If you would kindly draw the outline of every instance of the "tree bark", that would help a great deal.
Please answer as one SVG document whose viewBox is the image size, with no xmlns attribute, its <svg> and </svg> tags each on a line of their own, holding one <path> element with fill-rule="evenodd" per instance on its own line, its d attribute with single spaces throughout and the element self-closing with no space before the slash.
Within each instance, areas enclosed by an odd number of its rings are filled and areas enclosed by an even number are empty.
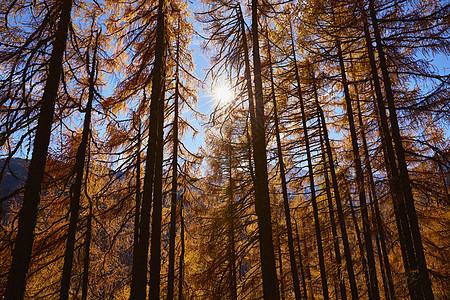
<svg viewBox="0 0 450 300">
<path fill-rule="evenodd" d="M 367 253 L 367 258 L 369 281 L 369 294 L 371 299 L 379 299 L 378 283 L 373 249 L 370 225 L 368 215 L 365 191 L 364 177 L 362 168 L 357 139 L 357 135 L 354 122 L 352 105 L 348 86 L 340 41 L 337 39 L 336 44 L 337 48 L 342 81 L 344 92 L 348 122 L 350 129 L 351 139 L 356 177 L 363 226 L 363 230 L 366 253 Z"/>
<path fill-rule="evenodd" d="M 278 163 L 279 165 L 283 200 L 284 214 L 285 216 L 286 228 L 288 239 L 288 244 L 290 263 L 292 277 L 295 297 L 296 300 L 300 300 L 301 298 L 300 284 L 299 282 L 297 264 L 296 266 L 295 252 L 293 238 L 293 234 L 288 195 L 285 168 L 282 151 L 282 147 L 280 135 L 277 104 L 274 84 L 270 42 L 267 37 L 268 58 L 271 89 L 271 95 L 273 103 L 275 132 L 277 148 Z"/>
<path fill-rule="evenodd" d="M 184 260 L 185 250 L 184 229 L 183 208 L 183 196 L 181 196 L 180 199 L 180 228 L 181 251 L 179 259 L 179 272 L 178 293 L 178 299 L 181 300 L 183 299 L 183 291 L 184 271 Z"/>
<path fill-rule="evenodd" d="M 255 166 L 255 180 L 254 184 L 255 194 L 255 207 L 258 223 L 263 287 L 264 299 L 279 299 L 280 295 L 276 270 L 274 249 L 273 243 L 269 194 L 268 183 L 265 136 L 264 105 L 261 72 L 261 65 L 259 49 L 258 28 L 258 0 L 252 0 L 252 22 L 253 56 L 254 79 L 255 87 L 255 119 L 251 125 L 252 133 L 253 151 Z"/>
<path fill-rule="evenodd" d="M 133 253 L 132 274 L 135 274 L 137 268 L 137 264 L 138 260 L 136 259 L 139 246 L 139 230 L 141 207 L 141 142 L 142 144 L 141 137 L 141 124 L 139 116 L 135 117 L 138 121 L 137 143 L 136 158 L 136 172 L 135 195 L 135 204 L 134 227 L 134 234 Z M 145 93 L 144 95 L 144 102 L 145 100 Z"/>
<path fill-rule="evenodd" d="M 150 268 L 150 272 L 149 295 L 148 293 L 149 300 L 159 300 L 160 296 L 160 284 L 161 276 L 160 278 L 161 264 L 161 247 L 162 203 L 163 168 L 164 142 L 164 104 L 165 86 L 163 86 L 160 100 L 157 145 L 157 151 L 155 165 L 154 194 L 153 201 L 152 223 L 151 226 L 152 230 L 151 239 Z M 163 76 L 164 79 L 165 74 Z"/>
<path fill-rule="evenodd" d="M 375 109 L 378 113 L 379 117 L 379 122 L 380 136 L 385 162 L 386 172 L 388 176 L 390 191 L 392 198 L 396 223 L 398 231 L 403 261 L 409 290 L 411 299 L 418 299 L 420 292 L 415 284 L 411 280 L 411 270 L 417 269 L 414 256 L 414 250 L 410 234 L 408 234 L 409 228 L 401 186 L 391 135 L 380 83 L 378 73 L 372 42 L 364 7 L 360 3 L 360 8 L 363 18 L 363 25 L 364 35 L 371 71 L 373 84 L 375 91 Z"/>
<path fill-rule="evenodd" d="M 389 291 L 385 293 L 386 298 L 391 300 L 395 299 L 395 291 L 391 273 L 389 260 L 387 250 L 384 229 L 381 217 L 380 208 L 379 208 L 372 168 L 370 163 L 370 159 L 368 147 L 366 139 L 365 129 L 365 125 L 363 121 L 360 102 L 358 95 L 359 95 L 358 90 L 355 83 L 355 92 L 357 105 L 358 115 L 358 120 L 360 128 L 360 134 L 363 147 L 364 160 L 367 174 L 368 175 L 369 185 L 372 197 L 371 203 L 373 209 L 373 213 L 376 219 L 377 228 L 378 233 L 377 238 L 377 244 L 380 244 L 380 248 L 383 260 L 380 259 L 380 265 L 384 270 L 385 276 L 383 276 L 384 280 L 388 283 L 384 283 L 385 287 Z"/>
<path fill-rule="evenodd" d="M 300 81 L 299 71 L 298 69 L 292 29 L 291 26 L 291 44 L 293 56 L 294 69 L 295 73 L 295 78 L 297 85 L 297 95 L 299 100 L 301 111 L 302 125 L 305 147 L 307 156 L 308 170 L 308 174 L 310 187 L 310 191 L 311 201 L 313 208 L 314 224 L 315 228 L 319 259 L 319 264 L 323 294 L 325 300 L 329 299 L 328 285 L 327 281 L 325 265 L 324 254 L 322 242 L 320 225 L 317 202 L 316 196 L 314 179 L 314 175 L 311 156 L 310 149 L 310 144 L 303 98 Z"/>
<path fill-rule="evenodd" d="M 157 156 L 162 158 L 161 147 L 156 143 L 159 139 L 160 133 L 159 127 L 162 123 L 160 110 L 163 109 L 164 98 L 163 93 L 164 88 L 166 44 L 165 39 L 166 5 L 165 0 L 160 0 L 158 6 L 158 11 L 156 33 L 155 59 L 151 76 L 152 80 L 152 86 L 150 110 L 150 129 L 148 142 L 147 155 L 144 179 L 140 226 L 139 231 L 138 250 L 136 253 L 136 266 L 135 273 L 132 274 L 131 299 L 145 299 L 146 295 L 147 277 L 148 250 L 149 246 L 149 233 L 150 215 L 153 191 L 157 192 L 156 182 L 157 176 Z M 159 283 L 157 287 L 158 292 L 151 290 L 151 294 L 155 293 L 159 296 Z M 159 274 L 156 268 L 153 272 L 158 273 L 158 277 L 157 281 L 159 282 Z M 155 182 L 155 188 L 152 187 Z M 156 194 L 154 196 L 156 201 Z"/>
<path fill-rule="evenodd" d="M 75 181 L 70 190 L 70 218 L 64 260 L 63 270 L 61 282 L 60 299 L 64 300 L 68 299 L 70 287 L 71 275 L 74 254 L 75 240 L 78 222 L 80 203 L 83 177 L 90 130 L 92 107 L 94 96 L 94 88 L 96 73 L 96 58 L 98 35 L 97 35 L 89 78 L 89 95 L 85 110 L 85 116 L 82 134 L 82 139 L 77 151 L 76 159 L 74 169 L 76 176 Z"/>
<path fill-rule="evenodd" d="M 341 270 L 342 264 L 338 237 L 333 205 L 332 200 L 331 189 L 328 172 L 327 164 L 325 146 L 324 148 L 323 134 L 322 132 L 325 127 L 325 124 L 322 124 L 321 115 L 321 109 L 317 109 L 319 110 L 318 118 L 319 130 L 319 134 L 321 150 L 321 156 L 323 164 L 324 170 L 324 176 L 326 188 L 327 201 L 329 210 L 333 239 L 334 250 L 336 259 L 337 268 L 337 273 L 339 280 L 339 287 L 341 298 L 342 300 L 347 299 L 347 295 L 346 291 L 344 278 L 341 274 Z M 319 108 L 319 104 L 317 91 L 314 73 L 311 74 L 313 83 L 313 87 L 315 103 L 317 108 Z"/>
<path fill-rule="evenodd" d="M 170 220 L 169 245 L 169 259 L 168 282 L 167 290 L 168 289 L 167 299 L 172 300 L 174 295 L 175 265 L 175 250 L 176 228 L 177 201 L 178 191 L 178 138 L 179 96 L 179 59 L 180 45 L 179 41 L 180 37 L 180 14 L 178 14 L 178 29 L 176 47 L 176 54 L 175 87 L 174 106 L 173 135 L 172 173 L 171 205 Z"/>
<path fill-rule="evenodd" d="M 89 275 L 90 255 L 90 247 L 92 236 L 92 203 L 90 198 L 88 198 L 89 200 L 89 216 L 88 216 L 86 233 L 85 242 L 85 249 L 83 265 L 83 271 L 82 292 L 82 300 L 86 300 L 87 299 L 88 291 Z"/>
<path fill-rule="evenodd" d="M 414 253 L 417 266 L 417 270 L 413 270 L 410 280 L 413 287 L 417 289 L 421 299 L 433 300 L 434 298 L 428 271 L 416 211 L 414 205 L 414 200 L 404 150 L 402 142 L 401 133 L 399 127 L 390 77 L 385 56 L 384 50 L 373 0 L 369 0 L 369 7 L 376 44 L 383 80 L 389 112 L 389 117 L 394 145 L 397 158 L 399 173 L 399 177 L 404 197 L 405 207 L 411 233 L 412 241 L 414 248 Z"/>
<path fill-rule="evenodd" d="M 306 300 L 308 299 L 306 283 L 306 277 L 304 268 L 303 263 L 303 259 L 299 236 L 298 231 L 298 227 L 296 223 L 295 221 L 296 240 L 298 251 L 298 258 L 299 262 L 300 274 L 302 282 L 303 294 L 303 299 Z"/>
<path fill-rule="evenodd" d="M 62 71 L 62 64 L 66 45 L 68 30 L 71 17 L 72 0 L 63 0 L 61 6 L 61 11 L 49 64 L 48 74 L 41 102 L 41 105 L 33 148 L 32 156 L 26 181 L 23 199 L 23 205 L 19 214 L 18 227 L 18 231 L 12 255 L 12 263 L 9 271 L 5 295 L 5 299 L 10 300 L 15 300 L 23 298 L 26 286 L 26 279 L 27 273 L 31 259 L 32 249 L 34 238 L 34 230 L 36 225 L 38 208 L 40 201 L 41 186 L 43 179 L 55 107 L 55 103 L 58 91 L 60 79 Z"/>
<path fill-rule="evenodd" d="M 350 287 L 353 300 L 359 299 L 358 295 L 358 291 L 353 266 L 353 264 L 347 231 L 346 227 L 345 218 L 338 186 L 337 178 L 334 165 L 334 161 L 330 142 L 324 114 L 322 109 L 318 101 L 318 97 L 316 97 L 316 104 L 319 115 L 321 119 L 321 123 L 323 128 L 323 134 L 330 171 L 334 193 L 337 211 L 339 225 L 342 237 L 342 241 L 344 248 L 344 253 L 346 262 L 346 266 L 349 279 Z M 317 89 L 313 80 L 313 86 L 315 94 L 317 94 Z"/>
</svg>

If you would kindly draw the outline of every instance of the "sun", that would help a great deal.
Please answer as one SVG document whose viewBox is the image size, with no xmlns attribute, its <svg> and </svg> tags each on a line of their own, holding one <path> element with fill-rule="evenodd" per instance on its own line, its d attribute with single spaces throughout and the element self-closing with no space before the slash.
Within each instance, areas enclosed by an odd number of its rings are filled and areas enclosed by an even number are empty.
<svg viewBox="0 0 450 300">
<path fill-rule="evenodd" d="M 234 93 L 229 84 L 220 84 L 213 89 L 214 100 L 219 104 L 221 105 L 225 105 L 231 102 L 234 98 Z"/>
</svg>

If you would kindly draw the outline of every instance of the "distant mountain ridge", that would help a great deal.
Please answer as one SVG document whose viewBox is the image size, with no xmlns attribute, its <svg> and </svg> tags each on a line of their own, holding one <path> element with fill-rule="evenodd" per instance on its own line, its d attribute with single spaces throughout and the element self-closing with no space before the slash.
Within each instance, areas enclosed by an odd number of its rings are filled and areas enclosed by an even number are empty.
<svg viewBox="0 0 450 300">
<path fill-rule="evenodd" d="M 12 158 L 9 162 L 9 166 L 6 166 L 5 171 L 0 187 L 0 197 L 4 197 L 17 189 L 23 186 L 27 177 L 29 161 L 24 159 L 18 158 Z M 0 159 L 0 171 L 3 167 L 6 159 Z"/>
<path fill-rule="evenodd" d="M 1 182 L 0 189 L 0 198 L 5 197 L 11 194 L 15 191 L 24 186 L 27 177 L 28 171 L 29 160 L 18 158 L 12 158 L 9 162 L 4 171 L 4 174 Z M 19 195 L 19 197 L 12 197 L 1 202 L 1 223 L 8 223 L 9 218 L 2 214 L 11 210 L 12 204 L 21 199 Z M 2 170 L 5 163 L 6 159 L 0 159 L 0 170 Z"/>
</svg>

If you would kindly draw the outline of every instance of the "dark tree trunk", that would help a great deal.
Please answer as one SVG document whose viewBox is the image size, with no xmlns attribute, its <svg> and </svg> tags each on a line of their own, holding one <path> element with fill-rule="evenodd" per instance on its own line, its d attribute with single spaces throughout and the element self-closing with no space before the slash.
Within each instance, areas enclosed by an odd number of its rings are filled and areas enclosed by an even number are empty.
<svg viewBox="0 0 450 300">
<path fill-rule="evenodd" d="M 90 247 L 92 235 L 92 204 L 91 199 L 87 198 L 89 199 L 89 213 L 87 221 L 86 235 L 85 240 L 85 249 L 83 265 L 83 271 L 82 292 L 82 300 L 86 300 L 87 299 L 88 291 L 89 275 L 90 255 Z"/>
<path fill-rule="evenodd" d="M 371 69 L 372 79 L 375 91 L 375 109 L 379 115 L 380 135 L 385 162 L 386 172 L 388 176 L 390 191 L 392 197 L 395 217 L 396 221 L 404 266 L 411 299 L 420 299 L 420 287 L 417 287 L 417 281 L 415 284 L 411 279 L 411 270 L 417 269 L 417 265 L 415 261 L 414 252 L 411 236 L 404 203 L 394 150 L 383 98 L 381 90 L 381 85 L 379 81 L 377 67 L 370 34 L 364 8 L 360 4 L 360 9 L 363 16 L 363 25 L 365 41 Z"/>
<path fill-rule="evenodd" d="M 66 0 L 61 3 L 61 11 L 49 64 L 48 74 L 41 102 L 41 105 L 31 159 L 23 197 L 23 205 L 20 211 L 18 223 L 18 231 L 12 255 L 12 263 L 9 271 L 5 295 L 5 299 L 10 300 L 15 300 L 23 298 L 26 286 L 26 279 L 27 273 L 31 259 L 32 249 L 34 238 L 34 230 L 36 225 L 38 208 L 40 201 L 41 186 L 43 179 L 55 107 L 55 101 L 57 96 L 62 69 L 63 58 L 66 46 L 68 27 L 70 22 L 72 2 L 71 0 Z"/>
<path fill-rule="evenodd" d="M 140 221 L 141 199 L 141 141 L 141 124 L 139 116 L 136 117 L 138 123 L 137 134 L 137 139 L 136 162 L 136 173 L 135 196 L 135 204 L 134 227 L 134 236 L 133 253 L 132 274 L 135 274 L 137 267 L 137 254 L 139 247 L 139 225 Z"/>
<path fill-rule="evenodd" d="M 176 75 L 175 84 L 174 109 L 173 132 L 173 149 L 172 162 L 171 205 L 170 220 L 169 243 L 169 259 L 168 282 L 167 290 L 168 289 L 167 299 L 172 300 L 174 296 L 175 265 L 175 250 L 176 228 L 177 201 L 178 191 L 178 135 L 179 99 L 179 57 L 180 47 L 179 43 L 180 35 L 180 15 L 178 15 L 178 29 L 176 47 L 176 66 L 175 77 Z"/>
<path fill-rule="evenodd" d="M 228 201 L 227 205 L 228 231 L 228 246 L 227 252 L 229 268 L 228 276 L 229 286 L 229 297 L 233 300 L 237 300 L 237 287 L 236 264 L 235 241 L 235 220 L 234 197 L 234 193 L 235 187 L 234 180 L 232 174 L 232 145 L 228 145 L 228 163 L 229 161 L 228 170 L 228 180 L 227 201 Z"/>
<path fill-rule="evenodd" d="M 299 72 L 297 64 L 292 27 L 291 30 L 291 42 L 293 62 L 294 64 L 295 78 L 297 85 L 297 92 L 301 110 L 302 124 L 303 133 L 306 152 L 307 156 L 308 170 L 310 190 L 311 201 L 313 208 L 314 224 L 315 228 L 318 251 L 319 259 L 319 265 L 323 292 L 323 296 L 325 300 L 329 299 L 329 296 L 324 257 L 320 225 L 318 209 L 316 196 L 314 178 L 314 174 L 310 150 L 310 144 L 308 130 L 307 125 L 307 121 L 301 87 Z"/>
<path fill-rule="evenodd" d="M 341 73 L 342 82 L 344 89 L 344 95 L 346 103 L 347 116 L 350 129 L 351 138 L 356 177 L 363 227 L 364 240 L 367 257 L 369 280 L 369 295 L 371 299 L 379 299 L 378 283 L 373 249 L 371 233 L 366 200 L 364 178 L 359 151 L 357 136 L 353 115 L 353 111 L 345 72 L 345 68 L 343 58 L 340 42 L 337 40 L 337 46 L 339 62 Z"/>
<path fill-rule="evenodd" d="M 136 266 L 135 273 L 132 274 L 131 295 L 131 299 L 145 299 L 146 295 L 147 279 L 147 265 L 148 261 L 149 233 L 150 216 L 152 200 L 153 190 L 155 191 L 155 201 L 157 189 L 156 184 L 157 175 L 156 173 L 158 169 L 156 165 L 157 157 L 162 157 L 162 153 L 158 153 L 162 145 L 158 145 L 157 142 L 160 138 L 160 132 L 159 128 L 162 124 L 160 109 L 163 109 L 164 96 L 163 95 L 164 86 L 166 45 L 165 40 L 166 6 L 165 1 L 160 0 L 158 6 L 158 17 L 157 15 L 155 58 L 152 73 L 152 86 L 150 110 L 150 129 L 148 142 L 147 155 L 144 179 L 140 226 L 139 229 L 138 250 L 136 253 Z M 159 295 L 159 283 L 157 288 L 158 292 L 154 291 L 151 292 Z M 159 282 L 159 271 L 157 280 Z M 155 188 L 152 187 L 155 182 Z M 159 255 L 158 257 L 158 266 L 159 264 Z"/>
<path fill-rule="evenodd" d="M 277 246 L 279 270 L 280 285 L 280 289 L 281 299 L 284 300 L 286 299 L 285 290 L 284 279 L 283 265 L 282 261 L 281 242 L 280 236 L 281 234 L 281 228 L 279 228 L 277 236 Z"/>
<path fill-rule="evenodd" d="M 372 198 L 371 202 L 374 216 L 375 215 L 378 232 L 377 239 L 378 251 L 382 256 L 382 260 L 380 257 L 380 266 L 384 275 L 383 278 L 385 289 L 389 290 L 385 294 L 386 299 L 395 299 L 395 291 L 391 273 L 386 244 L 384 229 L 381 217 L 380 208 L 379 208 L 376 190 L 370 159 L 369 152 L 365 132 L 365 126 L 363 121 L 360 102 L 359 100 L 357 87 L 355 84 L 355 91 L 358 113 L 358 118 L 363 149 L 365 165 L 370 187 Z"/>
<path fill-rule="evenodd" d="M 280 297 L 275 262 L 275 257 L 273 243 L 268 182 L 265 135 L 264 106 L 261 72 L 261 65 L 259 49 L 258 26 L 258 0 L 252 0 L 252 27 L 253 49 L 253 62 L 255 90 L 255 117 L 251 125 L 252 133 L 253 151 L 255 166 L 255 180 L 254 184 L 255 194 L 255 208 L 258 221 L 259 240 L 261 261 L 263 288 L 264 299 L 279 299 Z"/>
<path fill-rule="evenodd" d="M 181 251 L 179 259 L 179 272 L 178 293 L 178 299 L 181 300 L 183 299 L 183 291 L 184 271 L 184 264 L 185 246 L 184 233 L 184 229 L 183 208 L 183 196 L 181 196 L 180 199 L 180 229 L 181 250 Z"/>
<path fill-rule="evenodd" d="M 386 299 L 391 299 L 391 295 L 389 289 L 389 284 L 387 280 L 387 278 L 385 266 L 383 259 L 383 254 L 380 243 L 380 238 L 378 234 L 376 234 L 375 237 L 376 246 L 377 250 L 378 261 L 380 266 L 380 270 L 382 277 L 383 287 L 385 298 Z M 372 209 L 372 218 L 375 218 L 375 212 L 373 208 Z"/>
<path fill-rule="evenodd" d="M 299 262 L 300 274 L 302 282 L 303 294 L 303 299 L 306 300 L 308 299 L 307 294 L 306 279 L 305 272 L 303 264 L 302 250 L 301 249 L 300 240 L 298 232 L 298 227 L 295 221 L 296 240 L 298 251 L 298 258 Z"/>
<path fill-rule="evenodd" d="M 368 271 L 367 262 L 365 256 L 365 254 L 363 242 L 361 238 L 361 231 L 358 223 L 358 219 L 356 215 L 355 209 L 353 205 L 353 201 L 349 190 L 345 190 L 347 191 L 347 196 L 351 215 L 355 232 L 357 244 L 359 249 L 361 264 L 364 276 L 364 281 L 367 287 L 368 294 L 370 291 L 370 283 Z M 346 181 L 345 183 L 347 186 L 351 184 L 350 183 Z"/>
<path fill-rule="evenodd" d="M 401 133 L 399 127 L 390 77 L 384 52 L 380 31 L 378 27 L 378 22 L 374 5 L 373 0 L 369 0 L 369 7 L 376 44 L 383 80 L 389 112 L 389 117 L 394 145 L 398 163 L 399 177 L 404 198 L 406 212 L 409 223 L 417 269 L 412 272 L 410 280 L 413 287 L 417 289 L 417 292 L 420 298 L 429 300 L 434 299 L 434 295 L 432 289 L 425 258 L 421 235 L 416 212 L 414 205 L 414 200 L 403 146 L 402 142 Z"/>
<path fill-rule="evenodd" d="M 72 265 L 73 263 L 75 244 L 75 240 L 78 223 L 79 212 L 81 195 L 83 178 L 89 136 L 90 134 L 90 126 L 92 109 L 92 105 L 94 97 L 94 88 L 96 73 L 96 58 L 98 35 L 97 36 L 92 62 L 92 65 L 89 76 L 89 92 L 88 101 L 85 110 L 86 112 L 83 126 L 82 139 L 77 151 L 76 159 L 74 169 L 76 176 L 75 181 L 70 190 L 70 218 L 65 252 L 64 257 L 64 261 L 62 277 L 61 281 L 60 298 L 62 300 L 68 299 L 70 287 Z"/>
<path fill-rule="evenodd" d="M 339 225 L 342 237 L 342 241 L 344 248 L 344 252 L 352 297 L 353 300 L 358 300 L 358 293 L 354 271 L 353 264 L 347 231 L 345 221 L 345 217 L 342 206 L 334 164 L 330 140 L 329 139 L 328 132 L 323 111 L 319 104 L 317 96 L 316 98 L 316 104 L 319 114 L 321 121 L 323 132 L 323 136 L 326 148 L 328 160 L 334 193 L 337 211 Z M 313 80 L 313 86 L 315 94 L 317 94 L 317 89 Z"/>
<path fill-rule="evenodd" d="M 332 201 L 331 188 L 329 180 L 327 166 L 326 162 L 325 151 L 323 143 L 322 133 L 320 129 L 322 127 L 320 119 L 318 121 L 320 127 L 319 130 L 321 150 L 322 159 L 324 166 L 324 176 L 326 188 L 327 201 L 329 210 L 331 227 L 332 231 L 334 251 L 337 267 L 337 276 L 339 279 L 339 292 L 341 299 L 347 299 L 347 297 L 344 278 L 341 273 L 341 269 L 342 265 L 339 243 L 335 218 L 334 214 L 334 209 Z"/>
<path fill-rule="evenodd" d="M 339 279 L 339 289 L 342 300 L 347 299 L 347 295 L 346 291 L 344 278 L 341 274 L 342 263 L 339 245 L 339 238 L 337 232 L 334 209 L 332 201 L 331 188 L 328 173 L 327 163 L 323 138 L 323 134 L 322 132 L 325 124 L 322 124 L 321 115 L 319 110 L 318 118 L 319 130 L 319 134 L 321 150 L 321 156 L 324 168 L 324 176 L 326 188 L 326 192 L 328 207 L 329 208 L 330 220 L 333 238 L 333 243 L 336 260 L 337 268 L 337 275 Z M 319 107 L 318 97 L 314 74 L 311 74 L 313 83 L 314 96 L 316 107 Z"/>
<path fill-rule="evenodd" d="M 268 56 L 271 86 L 271 95 L 273 103 L 275 132 L 277 147 L 277 152 L 280 174 L 282 189 L 284 213 L 285 217 L 287 234 L 288 238 L 288 244 L 290 263 L 292 277 L 294 289 L 295 297 L 296 300 L 300 300 L 301 298 L 300 284 L 299 282 L 297 264 L 296 266 L 295 252 L 293 238 L 293 234 L 288 195 L 285 168 L 282 151 L 282 147 L 279 128 L 279 121 L 278 114 L 273 75 L 273 69 L 272 64 L 270 43 L 267 39 Z"/>
<path fill-rule="evenodd" d="M 310 259 L 308 254 L 308 250 L 309 251 L 307 242 L 305 237 L 303 234 L 302 240 L 305 251 L 308 257 L 307 258 L 305 262 L 305 269 L 306 277 L 308 281 L 308 285 L 310 293 L 309 297 L 310 299 L 314 300 L 315 298 L 314 294 L 315 292 L 315 288 L 314 290 L 312 279 L 310 267 L 310 262 L 309 264 Z M 305 227 L 302 220 L 302 229 L 304 233 Z M 297 238 L 299 237 L 298 229 L 296 226 L 296 230 Z M 309 298 L 308 297 L 305 296 L 305 298 Z M 306 295 L 306 291 L 305 289 L 305 293 Z"/>
<path fill-rule="evenodd" d="M 149 300 L 159 300 L 160 290 L 161 255 L 162 209 L 162 194 L 163 176 L 164 132 L 164 114 L 165 86 L 163 86 L 160 100 L 157 145 L 157 151 L 155 165 L 154 192 L 153 205 L 152 220 L 151 229 L 152 227 L 151 242 L 150 266 L 149 295 L 148 293 Z M 163 78 L 166 77 L 164 73 Z"/>
</svg>

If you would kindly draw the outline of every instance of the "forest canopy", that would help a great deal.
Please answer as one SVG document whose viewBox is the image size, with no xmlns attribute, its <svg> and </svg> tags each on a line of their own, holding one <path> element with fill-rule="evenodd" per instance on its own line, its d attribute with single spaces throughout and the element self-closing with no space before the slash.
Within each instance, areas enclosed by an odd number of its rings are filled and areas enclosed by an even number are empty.
<svg viewBox="0 0 450 300">
<path fill-rule="evenodd" d="M 4 0 L 0 6 L 0 299 L 293 299 L 450 299 L 450 2 L 439 0 L 306 0 L 302 1 L 168 0 Z"/>
</svg>

